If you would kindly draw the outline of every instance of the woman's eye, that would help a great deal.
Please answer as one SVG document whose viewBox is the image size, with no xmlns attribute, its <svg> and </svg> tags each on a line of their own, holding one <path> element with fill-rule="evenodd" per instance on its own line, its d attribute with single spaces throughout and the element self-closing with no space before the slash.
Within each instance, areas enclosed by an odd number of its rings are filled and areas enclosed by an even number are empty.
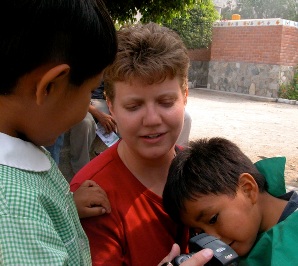
<svg viewBox="0 0 298 266">
<path fill-rule="evenodd" d="M 161 105 L 168 106 L 173 106 L 174 104 L 174 102 L 164 102 L 160 104 L 163 104 Z"/>
<path fill-rule="evenodd" d="M 174 102 L 172 101 L 168 102 L 161 102 L 161 106 L 162 105 L 166 107 L 170 107 L 174 105 Z"/>
<path fill-rule="evenodd" d="M 134 111 L 138 109 L 139 105 L 129 105 L 124 108 L 129 111 Z"/>
<path fill-rule="evenodd" d="M 215 215 L 210 219 L 209 224 L 213 224 L 216 223 L 218 216 L 218 214 Z"/>
</svg>

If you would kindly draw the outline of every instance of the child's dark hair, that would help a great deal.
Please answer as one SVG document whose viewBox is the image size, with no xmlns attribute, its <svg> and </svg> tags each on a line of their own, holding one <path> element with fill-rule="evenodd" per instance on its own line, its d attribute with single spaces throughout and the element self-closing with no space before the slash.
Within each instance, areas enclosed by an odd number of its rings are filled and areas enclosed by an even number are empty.
<svg viewBox="0 0 298 266">
<path fill-rule="evenodd" d="M 4 95 L 11 94 L 20 77 L 40 66 L 49 63 L 57 64 L 64 63 L 69 64 L 70 68 L 70 82 L 74 85 L 79 86 L 86 80 L 98 74 L 108 65 L 113 62 L 117 49 L 117 43 L 116 34 L 113 22 L 109 14 L 101 0 L 4 0 L 1 1 L 0 22 L 0 94 Z"/>
<path fill-rule="evenodd" d="M 264 177 L 260 173 L 248 157 L 241 151 L 237 145 L 226 139 L 222 138 L 212 138 L 210 139 L 200 139 L 196 141 L 190 142 L 189 147 L 179 152 L 172 162 L 169 171 L 167 181 L 163 194 L 163 203 L 166 211 L 175 222 L 180 222 L 179 214 L 184 208 L 184 200 L 192 200 L 201 195 L 214 194 L 218 195 L 225 194 L 235 197 L 239 178 L 242 173 L 248 173 L 253 176 L 261 192 L 267 189 L 267 184 Z"/>
</svg>

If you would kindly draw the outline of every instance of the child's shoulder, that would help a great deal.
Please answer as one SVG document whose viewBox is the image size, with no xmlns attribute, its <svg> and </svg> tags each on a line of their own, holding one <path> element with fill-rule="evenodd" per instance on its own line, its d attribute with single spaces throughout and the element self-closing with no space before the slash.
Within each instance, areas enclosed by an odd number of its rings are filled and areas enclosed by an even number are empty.
<svg viewBox="0 0 298 266">
<path fill-rule="evenodd" d="M 0 165 L 0 192 L 1 212 L 16 217 L 26 217 L 26 219 L 31 219 L 38 220 L 43 216 L 46 211 L 45 209 L 49 202 L 54 201 L 51 199 L 59 199 L 68 189 L 65 183 L 65 189 L 61 188 L 61 183 L 53 181 L 53 171 L 45 172 L 24 171 L 24 170 L 8 166 Z M 62 175 L 56 178 L 63 178 Z M 59 174 L 58 170 L 56 174 Z"/>
</svg>

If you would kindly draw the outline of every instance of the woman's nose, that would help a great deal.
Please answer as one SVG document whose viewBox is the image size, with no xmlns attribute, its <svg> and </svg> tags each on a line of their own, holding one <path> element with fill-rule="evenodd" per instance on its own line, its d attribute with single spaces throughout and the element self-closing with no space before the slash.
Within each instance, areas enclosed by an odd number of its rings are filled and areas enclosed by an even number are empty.
<svg viewBox="0 0 298 266">
<path fill-rule="evenodd" d="M 147 107 L 145 111 L 143 119 L 143 123 L 145 126 L 149 126 L 156 125 L 160 124 L 162 120 L 161 121 L 161 117 L 158 111 L 154 106 L 150 106 L 152 107 Z"/>
</svg>

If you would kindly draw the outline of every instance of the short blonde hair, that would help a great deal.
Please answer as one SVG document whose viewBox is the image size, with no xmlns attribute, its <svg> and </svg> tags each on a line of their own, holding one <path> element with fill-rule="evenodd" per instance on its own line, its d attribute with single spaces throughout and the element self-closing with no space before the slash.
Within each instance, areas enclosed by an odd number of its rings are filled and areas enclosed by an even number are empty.
<svg viewBox="0 0 298 266">
<path fill-rule="evenodd" d="M 114 100 L 114 83 L 118 81 L 125 81 L 129 82 L 134 79 L 138 79 L 142 81 L 146 84 L 152 84 L 162 82 L 167 78 L 171 79 L 177 77 L 181 83 L 181 90 L 184 91 L 187 87 L 187 80 L 189 64 L 189 59 L 186 47 L 177 33 L 165 27 L 160 26 L 155 23 L 150 23 L 146 24 L 139 24 L 126 27 L 119 30 L 117 34 L 118 38 L 118 51 L 115 60 L 112 65 L 108 66 L 104 73 L 105 89 L 106 96 L 112 101 Z"/>
</svg>

